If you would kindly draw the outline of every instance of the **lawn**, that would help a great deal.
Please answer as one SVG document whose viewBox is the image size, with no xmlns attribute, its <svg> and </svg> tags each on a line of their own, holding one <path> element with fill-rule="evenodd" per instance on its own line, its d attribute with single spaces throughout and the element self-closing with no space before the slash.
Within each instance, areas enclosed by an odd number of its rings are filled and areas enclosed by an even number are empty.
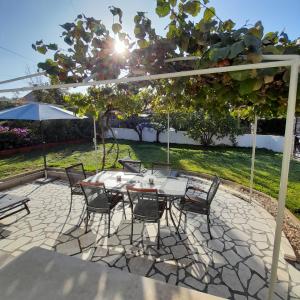
<svg viewBox="0 0 300 300">
<path fill-rule="evenodd" d="M 247 148 L 215 147 L 207 149 L 197 147 L 181 146 L 172 146 L 170 151 L 171 163 L 176 168 L 197 172 L 211 174 L 217 174 L 221 177 L 245 185 L 249 184 L 251 149 Z M 278 194 L 282 154 L 264 150 L 257 150 L 256 161 L 255 184 L 255 189 L 270 195 L 276 198 Z M 96 158 L 94 153 L 92 144 L 72 145 L 60 146 L 49 149 L 47 155 L 48 161 L 48 165 L 52 167 L 65 167 L 69 165 L 80 161 L 84 163 L 86 169 L 92 171 L 96 170 Z M 149 166 L 149 162 L 154 161 L 166 161 L 166 146 L 153 143 L 143 143 L 124 141 L 120 143 L 120 158 L 128 156 L 128 150 L 130 150 L 132 158 L 136 158 L 145 162 L 145 167 Z M 29 153 L 15 155 L 8 158 L 1 158 L 0 163 L 0 179 L 23 172 L 33 170 L 42 166 L 41 152 L 39 150 Z M 286 205 L 300 220 L 300 163 L 292 160 L 290 170 L 287 201 Z M 113 161 L 113 155 L 110 155 L 106 167 L 110 167 Z M 98 166 L 100 165 L 100 153 L 99 155 Z"/>
</svg>

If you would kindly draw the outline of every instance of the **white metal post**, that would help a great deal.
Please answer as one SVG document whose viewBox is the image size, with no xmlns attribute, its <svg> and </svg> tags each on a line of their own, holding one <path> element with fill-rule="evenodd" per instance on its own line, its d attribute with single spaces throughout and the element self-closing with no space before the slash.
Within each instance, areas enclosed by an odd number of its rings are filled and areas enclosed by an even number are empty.
<svg viewBox="0 0 300 300">
<path fill-rule="evenodd" d="M 280 183 L 280 187 L 278 201 L 278 209 L 276 221 L 276 225 L 274 243 L 271 274 L 268 297 L 268 300 L 271 300 L 273 297 L 274 290 L 277 279 L 277 272 L 280 249 L 281 238 L 284 216 L 285 203 L 287 191 L 288 180 L 290 161 L 291 153 L 292 149 L 293 127 L 293 123 L 295 112 L 298 78 L 299 59 L 295 59 L 292 63 L 291 68 L 288 101 L 284 144 L 282 163 Z"/>
<path fill-rule="evenodd" d="M 167 136 L 167 162 L 169 165 L 170 159 L 170 124 L 169 111 L 167 114 L 167 125 L 168 129 Z"/>
<path fill-rule="evenodd" d="M 96 129 L 96 119 L 97 118 L 93 117 L 93 122 L 94 132 L 94 136 L 93 140 L 94 144 L 95 156 L 96 169 L 96 173 L 98 173 L 98 166 L 97 161 L 98 157 L 97 152 L 97 140 L 96 136 L 97 138 Z"/>
<path fill-rule="evenodd" d="M 250 189 L 249 200 L 250 204 L 252 202 L 253 186 L 254 177 L 255 165 L 255 160 L 256 144 L 257 126 L 258 119 L 256 115 L 255 114 L 254 122 L 252 125 L 251 132 L 252 130 L 252 150 L 251 167 L 250 184 Z"/>
</svg>

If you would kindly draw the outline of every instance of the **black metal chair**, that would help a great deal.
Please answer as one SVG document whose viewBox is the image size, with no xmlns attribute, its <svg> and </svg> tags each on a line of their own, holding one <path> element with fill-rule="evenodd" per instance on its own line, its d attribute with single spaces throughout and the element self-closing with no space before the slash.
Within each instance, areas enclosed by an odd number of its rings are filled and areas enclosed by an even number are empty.
<svg viewBox="0 0 300 300">
<path fill-rule="evenodd" d="M 124 158 L 126 159 L 119 159 L 118 162 L 123 166 L 123 170 L 129 172 L 136 173 L 140 173 L 141 171 L 142 163 L 141 161 L 133 160 L 129 158 Z"/>
<path fill-rule="evenodd" d="M 88 222 L 90 218 L 90 213 L 99 213 L 108 215 L 108 237 L 110 237 L 110 228 L 111 214 L 111 210 L 114 209 L 117 204 L 122 201 L 123 203 L 123 212 L 125 215 L 125 211 L 123 199 L 123 195 L 120 193 L 112 192 L 106 189 L 104 183 L 100 182 L 79 182 L 86 202 L 86 213 L 87 211 L 86 221 L 85 232 L 87 232 L 88 226 Z"/>
<path fill-rule="evenodd" d="M 71 192 L 71 199 L 69 212 L 70 212 L 72 207 L 73 195 L 83 195 L 82 190 L 79 183 L 83 180 L 86 179 L 86 175 L 83 164 L 82 163 L 78 163 L 78 164 L 73 165 L 66 168 L 65 169 L 69 182 L 69 184 Z"/>
<path fill-rule="evenodd" d="M 131 186 L 127 186 L 128 197 L 130 201 L 130 205 L 132 214 L 131 231 L 131 236 L 130 241 L 132 245 L 133 239 L 133 224 L 135 219 L 144 223 L 157 223 L 158 225 L 157 244 L 157 248 L 160 249 L 160 220 L 165 211 L 166 205 L 166 199 L 159 197 L 157 189 L 145 188 L 135 188 Z"/>
<path fill-rule="evenodd" d="M 189 186 L 187 187 L 185 196 L 181 198 L 178 208 L 180 212 L 177 230 L 179 233 L 179 228 L 183 212 L 185 215 L 185 221 L 186 219 L 186 213 L 189 212 L 207 215 L 207 222 L 208 230 L 211 240 L 212 238 L 210 227 L 210 217 L 209 219 L 210 211 L 210 207 L 213 200 L 220 184 L 220 178 L 217 176 L 215 176 L 212 181 L 212 183 L 208 191 L 202 189 L 194 186 Z M 205 193 L 205 197 L 201 196 Z"/>
<path fill-rule="evenodd" d="M 152 174 L 158 176 L 171 176 L 172 168 L 171 169 L 171 164 L 159 162 L 153 162 L 152 165 Z"/>
</svg>

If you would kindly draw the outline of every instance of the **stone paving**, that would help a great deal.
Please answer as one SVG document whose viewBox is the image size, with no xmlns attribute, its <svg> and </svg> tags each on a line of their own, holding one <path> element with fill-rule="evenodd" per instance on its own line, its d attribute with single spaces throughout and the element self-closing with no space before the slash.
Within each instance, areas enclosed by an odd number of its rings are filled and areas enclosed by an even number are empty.
<svg viewBox="0 0 300 300">
<path fill-rule="evenodd" d="M 187 223 L 183 223 L 186 234 L 182 233 L 182 240 L 177 236 L 173 227 L 167 225 L 163 217 L 161 228 L 162 244 L 160 250 L 156 249 L 156 224 L 135 224 L 133 245 L 130 245 L 130 212 L 128 204 L 126 210 L 127 219 L 123 216 L 122 206 L 117 206 L 113 215 L 111 237 L 107 238 L 107 216 L 96 215 L 91 219 L 88 233 L 85 235 L 83 218 L 84 202 L 82 196 L 75 196 L 71 213 L 69 214 L 70 193 L 67 184 L 61 180 L 45 185 L 40 185 L 33 183 L 20 186 L 8 191 L 20 195 L 28 195 L 31 200 L 29 204 L 31 215 L 21 212 L 0 222 L 0 266 L 34 246 L 38 246 L 76 257 L 123 270 L 125 277 L 127 271 L 173 284 L 191 288 L 226 298 L 239 300 L 246 299 L 266 299 L 271 268 L 273 236 L 275 223 L 273 218 L 263 209 L 255 203 L 249 204 L 220 188 L 212 204 L 211 215 L 212 224 L 211 229 L 213 240 L 209 238 L 205 216 L 188 214 Z M 300 299 L 300 264 L 290 264 L 285 261 L 281 251 L 278 276 L 274 299 Z M 198 182 L 206 189 L 208 183 L 202 180 Z M 173 210 L 176 219 L 178 212 Z"/>
</svg>

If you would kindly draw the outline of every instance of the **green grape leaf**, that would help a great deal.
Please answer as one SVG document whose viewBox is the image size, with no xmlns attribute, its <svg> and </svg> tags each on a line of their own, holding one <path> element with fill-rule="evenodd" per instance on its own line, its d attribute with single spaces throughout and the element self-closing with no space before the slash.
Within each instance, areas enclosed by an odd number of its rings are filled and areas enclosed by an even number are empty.
<svg viewBox="0 0 300 300">
<path fill-rule="evenodd" d="M 157 3 L 156 12 L 159 17 L 163 17 L 167 16 L 170 12 L 171 8 L 170 9 L 170 4 L 168 3 L 164 0 L 157 0 Z"/>
<path fill-rule="evenodd" d="M 243 41 L 239 41 L 237 42 L 236 42 L 230 46 L 230 52 L 228 57 L 231 59 L 235 58 L 236 57 L 245 50 L 245 46 Z"/>
<path fill-rule="evenodd" d="M 204 16 L 203 17 L 206 22 L 210 21 L 215 15 L 215 8 L 213 7 L 209 7 L 211 8 L 206 8 L 204 12 Z"/>
<path fill-rule="evenodd" d="M 195 17 L 198 15 L 201 9 L 200 3 L 201 2 L 193 0 L 195 1 L 190 0 L 184 4 L 183 5 L 183 11 Z"/>
<path fill-rule="evenodd" d="M 121 31 L 122 29 L 122 28 L 121 24 L 117 23 L 115 23 L 112 25 L 112 29 L 115 34 Z"/>
</svg>

